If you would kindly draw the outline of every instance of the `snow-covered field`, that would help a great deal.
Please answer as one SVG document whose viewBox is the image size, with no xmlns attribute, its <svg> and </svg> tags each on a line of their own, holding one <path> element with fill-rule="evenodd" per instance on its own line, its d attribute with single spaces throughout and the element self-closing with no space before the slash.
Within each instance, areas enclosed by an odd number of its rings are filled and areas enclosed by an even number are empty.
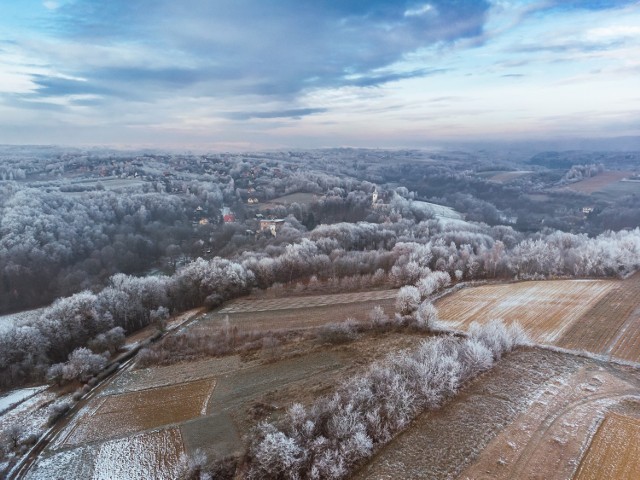
<svg viewBox="0 0 640 480">
<path fill-rule="evenodd" d="M 0 416 L 0 433 L 11 426 L 17 425 L 21 428 L 22 436 L 34 435 L 39 436 L 47 428 L 46 426 L 51 410 L 51 403 L 58 398 L 57 394 L 39 387 L 35 387 L 40 389 L 40 391 Z"/>
<path fill-rule="evenodd" d="M 98 445 L 94 444 L 57 452 L 45 458 L 41 458 L 38 462 L 28 473 L 26 478 L 32 480 L 75 479 L 111 480 L 122 479 L 177 479 L 180 472 L 180 461 L 184 451 L 181 433 L 177 427 L 150 432 L 146 432 L 129 437 L 111 440 Z"/>
<path fill-rule="evenodd" d="M 32 396 L 46 388 L 46 386 L 40 386 L 36 387 L 33 387 L 15 390 L 12 391 L 0 397 L 0 414 L 17 404 Z"/>
</svg>

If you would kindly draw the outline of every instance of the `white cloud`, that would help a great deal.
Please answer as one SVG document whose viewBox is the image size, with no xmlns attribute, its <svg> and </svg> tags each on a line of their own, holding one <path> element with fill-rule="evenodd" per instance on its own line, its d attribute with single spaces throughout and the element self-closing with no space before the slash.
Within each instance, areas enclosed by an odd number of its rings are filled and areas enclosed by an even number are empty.
<svg viewBox="0 0 640 480">
<path fill-rule="evenodd" d="M 43 6 L 48 9 L 50 10 L 54 10 L 58 8 L 59 8 L 60 4 L 57 1 L 53 0 L 46 0 L 44 1 L 43 2 Z"/>
<path fill-rule="evenodd" d="M 421 6 L 415 8 L 409 9 L 404 12 L 404 16 L 406 17 L 417 16 L 422 16 L 426 14 L 434 11 L 435 9 L 432 5 L 427 3 Z"/>
<path fill-rule="evenodd" d="M 591 29 L 587 33 L 588 37 L 599 39 L 626 38 L 633 37 L 640 37 L 640 26 L 618 25 L 611 26 Z"/>
</svg>

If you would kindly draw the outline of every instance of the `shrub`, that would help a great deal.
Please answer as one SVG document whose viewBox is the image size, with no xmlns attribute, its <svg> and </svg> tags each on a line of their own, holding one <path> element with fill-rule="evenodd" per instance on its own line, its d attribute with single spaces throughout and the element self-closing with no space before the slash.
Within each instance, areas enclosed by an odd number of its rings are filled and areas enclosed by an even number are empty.
<svg viewBox="0 0 640 480">
<path fill-rule="evenodd" d="M 59 401 L 51 405 L 48 420 L 48 425 L 50 426 L 54 424 L 61 418 L 70 410 L 73 405 L 73 403 L 69 401 Z"/>
<path fill-rule="evenodd" d="M 400 289 L 396 297 L 396 309 L 399 314 L 404 315 L 409 315 L 416 311 L 420 303 L 420 292 L 415 286 L 405 286 Z"/>
<path fill-rule="evenodd" d="M 337 323 L 330 323 L 323 326 L 318 330 L 317 338 L 324 343 L 336 344 L 348 342 L 354 340 L 357 336 L 357 331 L 358 325 L 356 321 L 352 319 L 348 319 L 343 322 Z"/>
<path fill-rule="evenodd" d="M 375 328 L 382 328 L 388 326 L 391 322 L 389 316 L 384 312 L 383 308 L 379 305 L 377 305 L 370 311 L 368 316 L 372 326 Z"/>
</svg>

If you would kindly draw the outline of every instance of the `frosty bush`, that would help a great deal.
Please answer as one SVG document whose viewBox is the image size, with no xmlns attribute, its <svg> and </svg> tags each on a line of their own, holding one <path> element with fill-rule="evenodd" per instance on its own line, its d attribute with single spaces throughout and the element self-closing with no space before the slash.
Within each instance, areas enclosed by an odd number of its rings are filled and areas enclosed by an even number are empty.
<svg viewBox="0 0 640 480">
<path fill-rule="evenodd" d="M 388 315 L 384 311 L 380 305 L 376 305 L 369 313 L 369 319 L 371 323 L 372 327 L 376 328 L 385 327 L 390 323 L 390 319 Z"/>
<path fill-rule="evenodd" d="M 396 297 L 396 311 L 401 315 L 410 315 L 417 309 L 420 303 L 420 293 L 417 287 L 411 286 L 406 286 L 401 288 L 400 289 Z"/>
<path fill-rule="evenodd" d="M 521 328 L 505 328 L 501 322 L 495 321 L 484 326 L 474 325 L 468 339 L 449 335 L 423 341 L 417 349 L 389 356 L 383 361 L 373 364 L 366 373 L 343 384 L 332 396 L 321 398 L 308 408 L 298 404 L 293 404 L 280 424 L 262 423 L 253 431 L 248 452 L 248 477 L 252 479 L 338 479 L 347 477 L 354 468 L 403 429 L 422 411 L 438 407 L 458 391 L 463 382 L 490 368 L 496 359 L 521 342 Z"/>
<path fill-rule="evenodd" d="M 437 320 L 437 309 L 431 303 L 427 301 L 423 301 L 418 308 L 416 315 L 416 326 L 423 328 L 428 328 L 432 326 Z"/>
<path fill-rule="evenodd" d="M 343 322 L 326 324 L 319 329 L 317 335 L 318 339 L 323 342 L 334 344 L 346 342 L 353 340 L 357 337 L 358 323 L 353 319 L 348 319 Z"/>
<path fill-rule="evenodd" d="M 51 382 L 59 383 L 77 380 L 82 382 L 86 382 L 94 375 L 104 369 L 107 363 L 108 351 L 106 355 L 100 354 L 95 354 L 87 348 L 81 347 L 75 350 L 70 354 L 67 362 L 53 365 L 49 369 L 47 373 L 47 379 Z"/>
<path fill-rule="evenodd" d="M 528 337 L 522 328 L 517 322 L 507 328 L 501 320 L 494 319 L 481 326 L 478 322 L 472 322 L 469 327 L 469 334 L 470 338 L 476 340 L 492 352 L 495 360 L 499 360 L 503 353 L 511 351 L 515 346 L 529 343 Z"/>
</svg>

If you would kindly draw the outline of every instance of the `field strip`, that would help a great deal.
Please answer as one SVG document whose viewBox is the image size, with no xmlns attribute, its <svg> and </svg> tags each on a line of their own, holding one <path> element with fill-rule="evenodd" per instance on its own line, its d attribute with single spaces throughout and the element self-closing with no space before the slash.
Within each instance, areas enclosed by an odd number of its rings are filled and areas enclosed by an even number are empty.
<svg viewBox="0 0 640 480">
<path fill-rule="evenodd" d="M 640 304 L 631 314 L 621 329 L 619 334 L 612 342 L 607 353 L 621 359 L 636 362 L 640 362 Z"/>
<path fill-rule="evenodd" d="M 229 303 L 223 308 L 217 311 L 217 314 L 249 312 L 257 312 L 274 310 L 297 309 L 302 309 L 311 307 L 366 302 L 381 300 L 393 299 L 397 294 L 397 290 L 382 290 L 356 293 L 295 297 L 268 299 L 239 299 Z"/>
<path fill-rule="evenodd" d="M 556 344 L 561 347 L 574 350 L 585 350 L 599 354 L 606 354 L 610 352 L 617 357 L 625 360 L 636 361 L 640 355 L 640 351 L 629 347 L 637 345 L 640 332 L 638 313 L 640 306 L 640 275 L 636 274 L 626 280 L 616 283 L 617 286 L 596 302 L 583 316 L 580 321 L 573 324 Z"/>
<path fill-rule="evenodd" d="M 501 319 L 508 323 L 519 322 L 534 341 L 552 344 L 559 338 L 588 311 L 590 307 L 617 285 L 617 282 L 602 280 L 552 280 L 548 281 L 531 281 L 508 284 L 485 285 L 460 290 L 452 295 L 444 297 L 436 302 L 440 319 L 452 327 L 465 329 L 473 320 L 483 323 L 493 319 Z"/>
<path fill-rule="evenodd" d="M 169 386 L 100 397 L 93 408 L 80 415 L 76 415 L 72 421 L 75 426 L 59 442 L 63 447 L 74 446 L 105 440 L 182 422 L 200 416 L 214 390 L 216 381 L 212 378 L 176 384 Z"/>
<path fill-rule="evenodd" d="M 602 479 L 633 480 L 640 478 L 640 419 L 621 415 L 614 413 L 609 413 L 598 429 L 574 477 L 575 480 L 598 480 Z"/>
</svg>

